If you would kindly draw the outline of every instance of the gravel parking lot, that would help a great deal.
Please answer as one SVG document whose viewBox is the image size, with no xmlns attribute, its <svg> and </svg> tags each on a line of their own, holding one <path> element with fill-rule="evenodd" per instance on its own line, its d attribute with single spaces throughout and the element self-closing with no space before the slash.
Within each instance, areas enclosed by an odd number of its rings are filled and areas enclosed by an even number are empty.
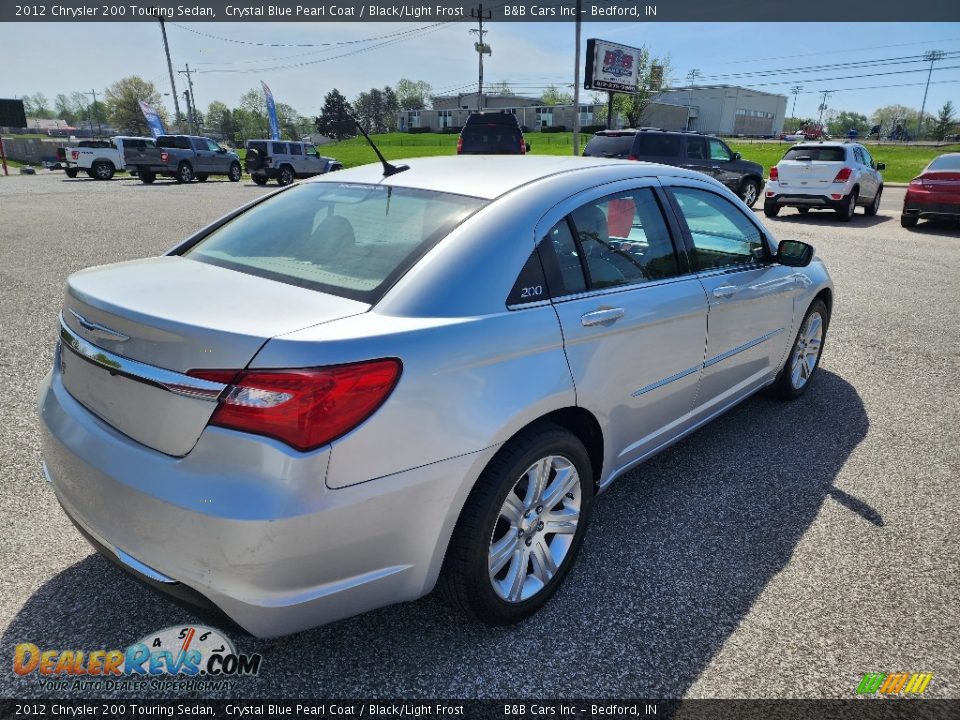
<svg viewBox="0 0 960 720">
<path fill-rule="evenodd" d="M 537 617 L 517 627 L 492 629 L 468 621 L 431 596 L 284 639 L 262 641 L 232 633 L 240 651 L 263 653 L 262 673 L 214 696 L 311 697 L 850 697 L 865 672 L 931 672 L 927 697 L 960 697 L 960 294 L 960 230 L 955 224 L 901 229 L 897 220 L 904 190 L 888 187 L 879 216 L 841 224 L 828 211 L 800 215 L 788 209 L 767 223 L 778 237 L 814 243 L 836 282 L 835 308 L 820 375 L 806 397 L 788 405 L 757 396 L 620 480 L 598 502 L 581 558 L 558 595 Z M 160 181 L 149 187 L 127 177 L 101 182 L 49 174 L 0 178 L 0 367 L 3 419 L 0 435 L 2 555 L 0 697 L 65 696 L 39 691 L 36 675 L 21 680 L 9 670 L 14 645 L 29 641 L 43 648 L 122 648 L 151 631 L 195 620 L 189 613 L 137 584 L 91 551 L 61 511 L 41 473 L 34 394 L 52 359 L 56 318 L 66 275 L 83 267 L 161 253 L 188 233 L 269 189 L 218 181 L 186 186 Z"/>
</svg>

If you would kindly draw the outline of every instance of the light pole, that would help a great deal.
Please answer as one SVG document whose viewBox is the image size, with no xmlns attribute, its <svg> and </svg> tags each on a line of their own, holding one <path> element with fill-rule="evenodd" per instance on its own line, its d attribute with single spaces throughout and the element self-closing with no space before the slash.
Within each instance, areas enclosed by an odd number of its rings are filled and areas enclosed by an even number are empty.
<svg viewBox="0 0 960 720">
<path fill-rule="evenodd" d="M 923 59 L 930 63 L 921 110 L 918 118 L 917 131 L 916 135 L 919 140 L 921 134 L 923 117 L 934 63 L 944 57 L 944 52 L 937 50 L 924 52 Z"/>
<path fill-rule="evenodd" d="M 573 122 L 573 155 L 578 157 L 579 153 L 580 129 L 579 93 L 580 87 L 580 57 L 581 35 L 581 0 L 577 0 L 576 5 L 575 50 L 575 72 L 573 94 L 574 113 Z"/>
</svg>

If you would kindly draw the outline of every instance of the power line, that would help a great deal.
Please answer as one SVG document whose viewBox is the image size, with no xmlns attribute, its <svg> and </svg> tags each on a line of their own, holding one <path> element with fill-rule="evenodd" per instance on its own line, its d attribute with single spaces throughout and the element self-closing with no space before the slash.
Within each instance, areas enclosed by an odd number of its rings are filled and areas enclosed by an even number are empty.
<svg viewBox="0 0 960 720">
<path fill-rule="evenodd" d="M 876 66 L 911 64 L 915 63 L 926 62 L 925 55 L 916 55 L 860 61 L 854 61 L 846 63 L 835 63 L 802 67 L 777 68 L 739 73 L 734 73 L 706 76 L 705 79 L 710 80 L 730 79 L 771 76 L 794 73 L 816 72 L 825 70 L 866 68 Z M 944 53 L 944 57 L 960 57 L 960 52 Z"/>
<path fill-rule="evenodd" d="M 803 57 L 843 54 L 868 50 L 886 49 L 898 47 L 903 47 L 919 45 L 925 45 L 931 42 L 942 43 L 960 41 L 960 37 L 955 37 L 930 41 L 926 40 L 892 44 L 826 51 L 820 51 L 790 55 L 774 56 L 762 58 L 753 58 L 741 60 L 720 62 L 713 64 L 720 65 L 727 65 L 762 62 L 777 60 L 793 59 Z"/>
</svg>

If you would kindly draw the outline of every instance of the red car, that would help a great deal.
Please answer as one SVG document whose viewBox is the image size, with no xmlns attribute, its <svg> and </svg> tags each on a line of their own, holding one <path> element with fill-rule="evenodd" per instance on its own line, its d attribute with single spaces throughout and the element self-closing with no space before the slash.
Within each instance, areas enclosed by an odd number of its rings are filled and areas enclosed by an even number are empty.
<svg viewBox="0 0 960 720">
<path fill-rule="evenodd" d="M 935 158 L 923 171 L 919 176 L 911 180 L 904 198 L 904 204 L 901 216 L 901 225 L 906 228 L 916 226 L 920 218 L 960 219 L 960 153 L 948 153 Z"/>
</svg>

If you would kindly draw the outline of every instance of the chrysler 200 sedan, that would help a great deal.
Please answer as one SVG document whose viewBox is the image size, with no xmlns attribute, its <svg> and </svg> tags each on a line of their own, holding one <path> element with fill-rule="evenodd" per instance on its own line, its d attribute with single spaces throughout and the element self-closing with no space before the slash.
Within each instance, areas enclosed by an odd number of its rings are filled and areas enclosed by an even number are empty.
<svg viewBox="0 0 960 720">
<path fill-rule="evenodd" d="M 45 473 L 66 513 L 95 548 L 136 577 L 183 599 L 217 608 L 256 636 L 282 635 L 441 589 L 456 604 L 492 625 L 519 621 L 545 604 L 570 570 L 587 529 L 594 497 L 622 474 L 764 387 L 786 400 L 804 394 L 816 372 L 831 313 L 832 283 L 822 262 L 804 242 L 776 242 L 740 200 L 718 182 L 688 170 L 644 163 L 587 158 L 477 156 L 409 160 L 409 169 L 364 166 L 289 186 L 231 213 L 159 257 L 86 269 L 68 278 L 54 363 L 39 392 Z"/>
</svg>

